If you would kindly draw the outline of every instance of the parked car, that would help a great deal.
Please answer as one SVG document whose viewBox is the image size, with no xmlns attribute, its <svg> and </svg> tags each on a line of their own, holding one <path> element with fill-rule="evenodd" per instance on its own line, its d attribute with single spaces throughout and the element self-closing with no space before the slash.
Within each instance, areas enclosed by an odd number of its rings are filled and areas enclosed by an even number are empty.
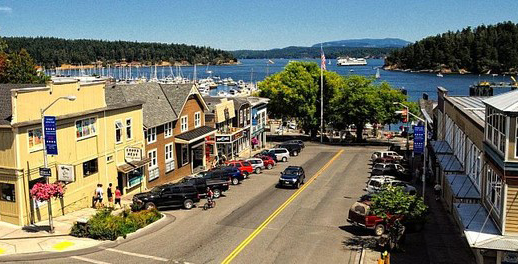
<svg viewBox="0 0 518 264">
<path fill-rule="evenodd" d="M 275 155 L 277 160 L 280 160 L 284 162 L 288 162 L 287 161 L 290 156 L 290 155 L 289 151 L 285 148 L 272 148 L 274 149 L 270 149 L 269 152 L 274 154 Z"/>
<path fill-rule="evenodd" d="M 281 174 L 278 185 L 281 186 L 292 186 L 298 189 L 305 181 L 305 173 L 303 168 L 299 166 L 288 166 Z"/>
<path fill-rule="evenodd" d="M 244 176 L 243 175 L 239 169 L 234 167 L 221 167 L 219 168 L 211 169 L 211 170 L 203 172 L 198 173 L 197 177 L 202 177 L 206 179 L 213 179 L 226 180 L 230 181 L 233 185 L 236 185 L 243 180 L 244 180 Z"/>
<path fill-rule="evenodd" d="M 263 150 L 263 151 L 259 153 L 254 155 L 254 157 L 259 158 L 261 158 L 263 156 L 268 156 L 272 158 L 275 162 L 278 162 L 277 156 L 274 152 L 270 152 L 270 150 Z"/>
<path fill-rule="evenodd" d="M 383 175 L 400 176 L 404 176 L 408 174 L 409 173 L 404 167 L 399 164 L 387 163 L 376 163 L 378 164 L 374 164 L 373 169 L 372 167 L 371 175 Z"/>
<path fill-rule="evenodd" d="M 289 140 L 284 142 L 281 144 L 290 143 L 294 143 L 300 145 L 302 149 L 305 148 L 305 145 L 303 141 L 301 140 Z"/>
<path fill-rule="evenodd" d="M 261 155 L 257 156 L 256 154 L 256 158 L 261 158 L 265 166 L 268 170 L 272 169 L 276 164 L 276 161 L 270 156 L 265 155 Z"/>
<path fill-rule="evenodd" d="M 219 198 L 223 192 L 227 191 L 229 188 L 230 181 L 228 180 L 211 179 L 207 179 L 200 177 L 187 177 L 175 185 L 191 185 L 195 187 L 200 195 L 206 195 L 206 190 L 208 186 L 213 192 L 214 198 Z"/>
<path fill-rule="evenodd" d="M 189 210 L 198 202 L 200 201 L 200 197 L 198 192 L 194 186 L 190 185 L 180 185 L 167 184 L 163 185 L 157 186 L 150 190 L 151 191 L 135 194 L 133 197 L 133 202 L 137 208 L 149 209 L 163 207 L 182 207 Z"/>
<path fill-rule="evenodd" d="M 278 145 L 277 144 L 276 148 L 284 148 L 288 150 L 291 157 L 292 156 L 298 156 L 302 149 L 302 147 L 297 143 L 283 143 Z"/>
<path fill-rule="evenodd" d="M 350 223 L 354 225 L 373 230 L 375 235 L 379 236 L 383 235 L 388 228 L 393 224 L 396 219 L 402 219 L 402 216 L 387 215 L 387 218 L 382 218 L 375 215 L 370 212 L 370 206 L 368 200 L 363 202 L 355 202 L 350 208 L 347 220 Z"/>
<path fill-rule="evenodd" d="M 378 158 L 382 157 L 386 157 L 388 156 L 392 157 L 397 160 L 399 160 L 403 159 L 403 156 L 399 155 L 397 152 L 393 151 L 376 151 L 378 152 L 374 152 L 371 156 L 371 160 L 374 161 Z"/>
<path fill-rule="evenodd" d="M 374 193 L 378 192 L 382 189 L 385 184 L 388 184 L 397 179 L 393 176 L 386 176 L 382 175 L 384 176 L 372 176 L 368 182 L 365 190 L 369 193 Z"/>
<path fill-rule="evenodd" d="M 399 187 L 403 188 L 403 191 L 411 195 L 415 195 L 417 192 L 416 188 L 409 183 L 407 182 L 396 180 L 394 181 L 393 181 L 389 184 L 395 187 Z"/>
<path fill-rule="evenodd" d="M 241 172 L 243 175 L 245 179 L 248 178 L 249 175 L 254 172 L 254 168 L 250 162 L 243 160 L 234 160 L 230 161 L 227 161 L 225 164 L 226 166 L 238 168 Z"/>
<path fill-rule="evenodd" d="M 252 166 L 254 170 L 255 173 L 257 174 L 262 173 L 260 172 L 266 168 L 264 163 L 262 159 L 258 158 L 249 158 L 251 159 L 247 159 L 247 163 L 248 161 Z"/>
</svg>

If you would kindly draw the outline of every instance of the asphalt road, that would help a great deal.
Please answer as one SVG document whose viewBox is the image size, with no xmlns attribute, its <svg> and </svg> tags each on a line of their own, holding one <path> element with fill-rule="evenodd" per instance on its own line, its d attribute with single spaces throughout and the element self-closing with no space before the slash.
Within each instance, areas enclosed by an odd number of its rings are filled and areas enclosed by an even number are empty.
<svg viewBox="0 0 518 264">
<path fill-rule="evenodd" d="M 310 143 L 298 157 L 293 157 L 286 163 L 280 163 L 273 169 L 251 177 L 238 186 L 232 186 L 225 196 L 217 200 L 217 207 L 207 211 L 197 208 L 190 210 L 169 210 L 163 212 L 176 216 L 176 221 L 157 231 L 129 241 L 111 249 L 101 249 L 95 253 L 63 258 L 34 261 L 30 263 L 211 263 L 221 263 L 239 246 L 243 246 L 237 255 L 232 259 L 232 263 L 354 263 L 356 252 L 345 245 L 352 236 L 351 228 L 346 221 L 349 207 L 363 192 L 369 169 L 368 161 L 375 148 L 361 147 L 338 147 L 319 145 Z M 302 165 L 306 172 L 306 186 L 295 198 L 289 199 L 298 190 L 292 189 L 275 188 L 280 173 L 287 165 Z M 283 204 L 283 208 L 258 234 L 257 230 Z M 257 233 L 253 239 L 243 243 L 254 231 Z M 313 181 L 307 181 L 319 171 L 318 177 Z M 337 155 L 333 162 L 328 162 Z M 292 201 L 286 205 L 287 200 Z M 322 170 L 327 163 L 327 168 Z"/>
</svg>

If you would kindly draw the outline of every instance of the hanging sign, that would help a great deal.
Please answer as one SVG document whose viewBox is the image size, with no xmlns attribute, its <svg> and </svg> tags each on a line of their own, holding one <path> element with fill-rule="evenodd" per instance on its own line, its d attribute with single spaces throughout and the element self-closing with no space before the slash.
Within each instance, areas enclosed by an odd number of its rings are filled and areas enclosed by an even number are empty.
<svg viewBox="0 0 518 264">
<path fill-rule="evenodd" d="M 44 128 L 45 142 L 46 150 L 48 155 L 58 155 L 57 141 L 56 132 L 56 118 L 53 116 L 45 116 L 44 119 Z"/>
</svg>

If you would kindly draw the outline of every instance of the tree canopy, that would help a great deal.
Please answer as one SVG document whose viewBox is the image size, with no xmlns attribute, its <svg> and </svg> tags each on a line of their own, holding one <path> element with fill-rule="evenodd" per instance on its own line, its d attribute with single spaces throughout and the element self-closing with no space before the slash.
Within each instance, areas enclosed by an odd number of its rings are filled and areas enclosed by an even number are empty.
<svg viewBox="0 0 518 264">
<path fill-rule="evenodd" d="M 321 52 L 320 47 L 297 47 L 293 46 L 280 49 L 262 50 L 242 50 L 230 51 L 237 58 L 244 59 L 289 58 L 320 58 Z M 353 47 L 325 47 L 325 52 L 326 58 L 334 59 L 340 56 L 361 57 L 382 58 L 388 55 L 392 51 L 397 48 L 375 48 Z"/>
<path fill-rule="evenodd" d="M 371 205 L 370 206 L 372 213 L 380 217 L 385 218 L 389 215 L 401 215 L 405 216 L 405 219 L 411 221 L 418 220 L 424 220 L 425 215 L 427 208 L 421 196 L 411 195 L 403 191 L 403 187 L 388 186 L 381 191 L 373 196 Z"/>
<path fill-rule="evenodd" d="M 518 24 L 510 22 L 505 22 L 490 26 L 483 25 L 479 26 L 474 29 L 468 27 L 456 32 L 449 31 L 442 34 L 425 38 L 410 45 L 404 48 L 392 51 L 385 61 L 385 66 L 392 69 L 430 70 L 435 71 L 446 69 L 455 72 L 459 72 L 464 70 L 475 73 L 489 73 L 518 72 L 518 47 L 516 44 L 518 41 Z"/>
<path fill-rule="evenodd" d="M 4 41 L 0 39 L 0 83 L 43 83 L 48 79 L 42 74 L 37 72 L 36 66 L 33 60 L 27 51 L 24 48 L 17 52 L 5 52 L 7 45 Z"/>
</svg>

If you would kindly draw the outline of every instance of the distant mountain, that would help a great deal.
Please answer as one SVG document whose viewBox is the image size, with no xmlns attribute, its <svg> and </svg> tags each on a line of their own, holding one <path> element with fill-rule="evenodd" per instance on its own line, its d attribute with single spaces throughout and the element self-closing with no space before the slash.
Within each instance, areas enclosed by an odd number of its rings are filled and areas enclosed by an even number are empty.
<svg viewBox="0 0 518 264">
<path fill-rule="evenodd" d="M 321 56 L 320 45 L 317 47 L 300 47 L 292 46 L 280 49 L 262 50 L 242 50 L 230 51 L 235 57 L 241 59 L 263 59 L 284 58 L 288 59 L 307 58 L 318 58 Z M 340 47 L 327 47 L 324 49 L 326 58 L 333 59 L 340 56 L 376 58 L 383 58 L 397 48 L 372 48 Z"/>
<path fill-rule="evenodd" d="M 364 39 L 352 39 L 333 41 L 326 42 L 322 43 L 322 47 L 340 47 L 361 48 L 399 48 L 404 47 L 412 43 L 398 38 L 371 39 L 366 38 Z M 311 47 L 320 47 L 321 43 L 317 43 Z"/>
</svg>

